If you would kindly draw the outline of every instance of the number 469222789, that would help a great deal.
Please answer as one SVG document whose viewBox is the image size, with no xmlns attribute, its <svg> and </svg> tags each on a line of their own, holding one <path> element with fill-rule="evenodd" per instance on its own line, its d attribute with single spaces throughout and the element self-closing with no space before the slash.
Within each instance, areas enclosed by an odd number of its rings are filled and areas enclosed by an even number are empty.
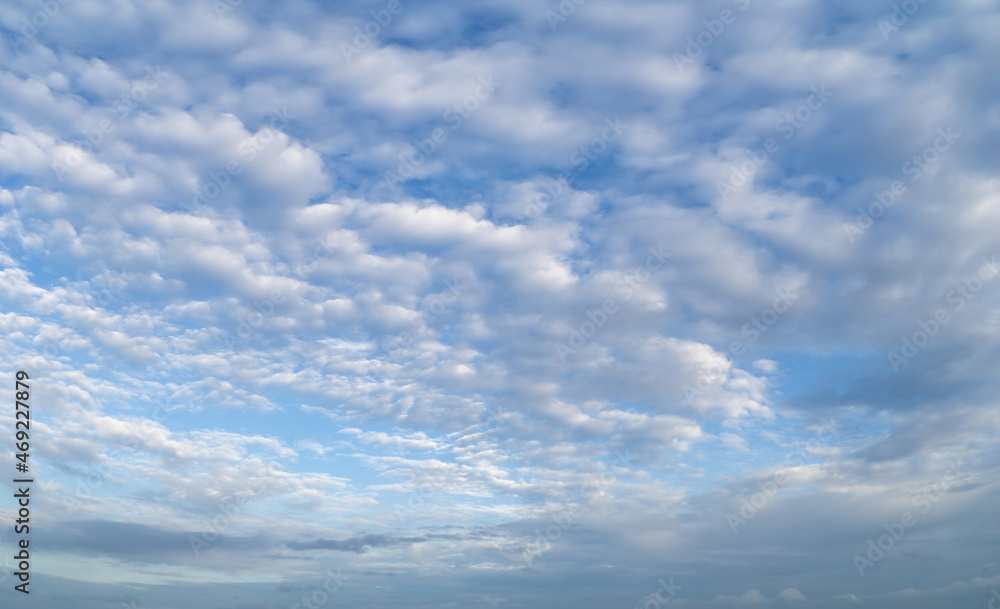
<svg viewBox="0 0 1000 609">
<path fill-rule="evenodd" d="M 28 401 L 30 396 L 29 391 L 30 387 L 27 383 L 21 382 L 30 378 L 27 372 L 20 371 L 16 372 L 16 421 L 15 425 L 17 442 L 15 446 L 19 452 L 15 458 L 22 463 L 18 465 L 18 470 L 23 472 L 27 470 L 28 451 L 30 448 L 28 431 L 30 430 L 30 407 Z"/>
</svg>

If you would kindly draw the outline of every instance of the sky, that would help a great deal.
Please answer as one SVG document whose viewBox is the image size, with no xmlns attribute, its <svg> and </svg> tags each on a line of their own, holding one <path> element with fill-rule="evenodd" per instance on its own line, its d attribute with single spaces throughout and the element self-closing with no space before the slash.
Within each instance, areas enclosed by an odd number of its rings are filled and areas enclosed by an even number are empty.
<svg viewBox="0 0 1000 609">
<path fill-rule="evenodd" d="M 995 1 L 615 0 L 451 1 L 21 0 L 0 4 L 0 365 L 13 403 L 17 370 L 30 376 L 31 595 L 17 591 L 15 407 L 0 410 L 0 597 L 4 606 L 55 609 L 557 608 L 608 609 L 927 609 L 1000 606 L 998 405 L 1000 337 L 999 4 Z"/>
</svg>

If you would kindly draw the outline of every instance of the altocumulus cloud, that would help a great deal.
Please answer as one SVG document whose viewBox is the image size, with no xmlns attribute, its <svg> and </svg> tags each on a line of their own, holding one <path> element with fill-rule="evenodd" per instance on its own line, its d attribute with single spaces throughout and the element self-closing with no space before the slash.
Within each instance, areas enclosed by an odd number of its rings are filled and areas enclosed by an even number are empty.
<svg viewBox="0 0 1000 609">
<path fill-rule="evenodd" d="M 339 573 L 331 604 L 389 607 L 624 607 L 985 607 L 1000 586 L 996 557 L 998 291 L 983 262 L 995 260 L 1000 219 L 996 166 L 1000 117 L 996 4 L 970 0 L 930 3 L 597 0 L 367 3 L 54 0 L 0 8 L 0 362 L 32 376 L 33 595 L 47 609 L 103 609 L 110 606 L 292 607 Z M 0 600 L 13 602 L 13 565 L 0 563 Z M 0 434 L 10 464 L 17 449 L 8 433 Z M 0 502 L 0 520 L 14 522 L 13 504 Z"/>
</svg>

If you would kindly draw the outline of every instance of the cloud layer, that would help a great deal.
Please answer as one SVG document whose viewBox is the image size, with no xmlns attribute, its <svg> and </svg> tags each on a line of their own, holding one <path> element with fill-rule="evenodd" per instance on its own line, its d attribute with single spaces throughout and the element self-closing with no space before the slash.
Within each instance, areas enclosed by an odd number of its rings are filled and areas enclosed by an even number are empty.
<svg viewBox="0 0 1000 609">
<path fill-rule="evenodd" d="M 1000 253 L 996 158 L 1000 115 L 995 2 L 967 0 L 948 3 L 684 2 L 615 1 L 282 3 L 53 1 L 0 7 L 0 361 L 34 379 L 35 591 L 51 609 L 117 606 L 278 609 L 304 602 L 355 607 L 588 607 L 984 607 L 1000 584 L 996 545 Z M 5 563 L 0 599 L 17 596 Z M 8 433 L 0 441 L 11 464 L 16 446 Z"/>
</svg>

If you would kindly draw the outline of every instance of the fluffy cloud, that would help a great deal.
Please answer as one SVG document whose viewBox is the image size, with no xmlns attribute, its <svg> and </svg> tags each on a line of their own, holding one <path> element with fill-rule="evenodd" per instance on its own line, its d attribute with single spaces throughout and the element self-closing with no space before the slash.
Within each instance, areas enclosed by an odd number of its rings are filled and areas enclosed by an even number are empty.
<svg viewBox="0 0 1000 609">
<path fill-rule="evenodd" d="M 33 464 L 40 479 L 37 518 L 53 560 L 34 563 L 48 607 L 94 607 L 135 599 L 146 605 L 288 607 L 336 578 L 338 599 L 361 606 L 551 606 L 571 590 L 584 606 L 775 607 L 929 607 L 986 604 L 999 576 L 989 549 L 995 482 L 998 229 L 994 142 L 1000 123 L 994 72 L 996 8 L 983 2 L 820 5 L 802 2 L 521 2 L 252 6 L 237 2 L 132 3 L 78 0 L 2 7 L 0 142 L 0 361 L 33 377 Z M 10 462 L 16 449 L 9 436 L 0 441 Z"/>
</svg>

